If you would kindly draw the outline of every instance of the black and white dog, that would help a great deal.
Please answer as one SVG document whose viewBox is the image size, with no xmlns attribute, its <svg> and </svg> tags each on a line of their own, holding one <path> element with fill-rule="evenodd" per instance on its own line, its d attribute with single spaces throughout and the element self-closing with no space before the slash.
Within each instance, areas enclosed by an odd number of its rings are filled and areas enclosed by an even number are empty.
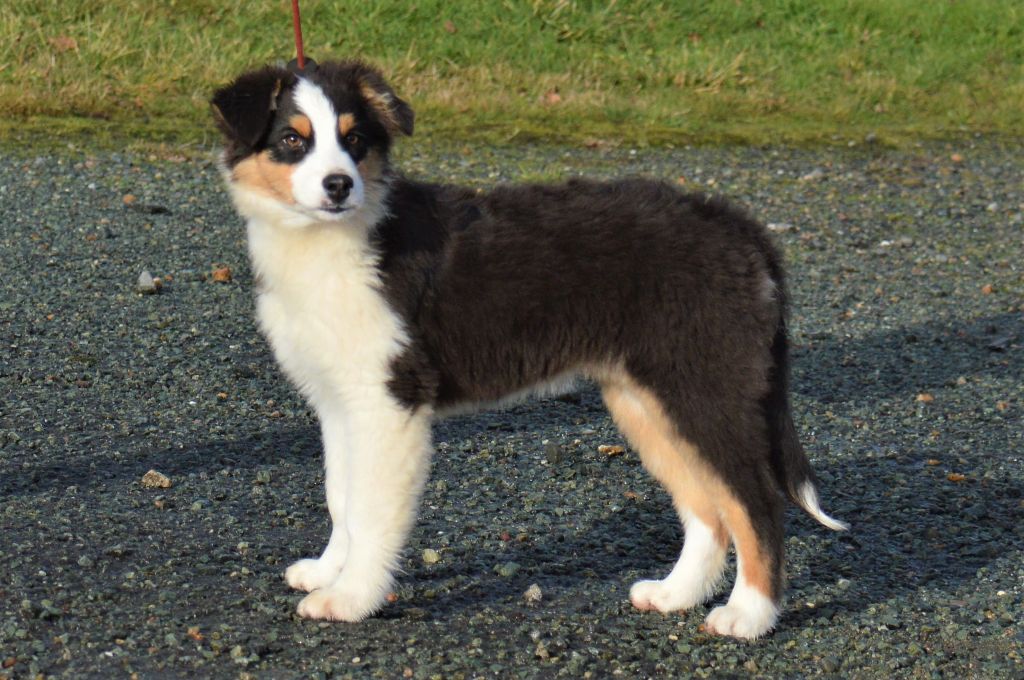
<svg viewBox="0 0 1024 680">
<path fill-rule="evenodd" d="M 845 528 L 819 508 L 814 475 L 794 430 L 787 393 L 785 291 L 779 255 L 761 225 L 719 200 L 685 194 L 664 183 L 642 180 L 497 187 L 488 193 L 410 181 L 388 165 L 392 138 L 413 132 L 413 112 L 375 70 L 359 62 L 325 63 L 308 76 L 270 67 L 243 75 L 213 96 L 213 109 L 226 140 L 222 169 L 238 212 L 247 220 L 248 242 L 257 282 L 257 316 L 283 370 L 313 406 L 321 422 L 332 533 L 322 556 L 293 563 L 284 576 L 291 587 L 310 592 L 297 606 L 304 617 L 358 622 L 384 604 L 428 474 L 433 417 L 506 400 L 581 376 L 597 381 L 613 418 L 652 475 L 669 491 L 685 527 L 685 544 L 668 577 L 635 583 L 629 595 L 635 607 L 665 612 L 690 608 L 711 598 L 722 576 L 730 543 L 736 545 L 737 577 L 728 602 L 710 611 L 708 630 L 749 639 L 770 631 L 779 615 L 783 580 L 783 505 L 780 489 L 821 523 L 833 529 Z"/>
</svg>

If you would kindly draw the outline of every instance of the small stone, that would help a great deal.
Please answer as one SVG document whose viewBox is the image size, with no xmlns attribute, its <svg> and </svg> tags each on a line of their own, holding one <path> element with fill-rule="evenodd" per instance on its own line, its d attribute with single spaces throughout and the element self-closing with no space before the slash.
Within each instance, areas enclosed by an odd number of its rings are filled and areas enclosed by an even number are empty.
<svg viewBox="0 0 1024 680">
<path fill-rule="evenodd" d="M 541 589 L 538 584 L 535 583 L 530 585 L 524 593 L 523 598 L 528 605 L 534 605 L 541 602 L 543 595 Z"/>
<path fill-rule="evenodd" d="M 503 564 L 495 566 L 494 571 L 499 575 L 506 578 L 514 576 L 519 571 L 520 567 L 516 562 L 508 562 Z"/>
<path fill-rule="evenodd" d="M 136 291 L 141 294 L 155 294 L 159 292 L 160 286 L 148 270 L 144 270 L 138 277 L 136 285 Z"/>
<path fill-rule="evenodd" d="M 777 233 L 782 233 L 790 231 L 794 228 L 794 225 L 790 223 L 782 223 L 768 222 L 766 227 L 769 231 Z"/>
<path fill-rule="evenodd" d="M 222 266 L 213 270 L 212 275 L 212 281 L 220 283 L 228 283 L 232 281 L 232 272 L 230 268 L 226 266 Z"/>
<path fill-rule="evenodd" d="M 425 564 L 430 565 L 435 564 L 440 561 L 441 557 L 439 553 L 435 550 L 431 548 L 423 549 L 422 555 L 422 559 Z"/>
<path fill-rule="evenodd" d="M 993 201 L 986 206 L 986 210 L 989 212 L 997 212 L 999 208 L 999 204 L 998 203 Z"/>
<path fill-rule="evenodd" d="M 800 177 L 800 181 L 808 182 L 815 181 L 822 179 L 825 175 L 824 171 L 820 168 L 816 168 L 810 172 Z"/>
<path fill-rule="evenodd" d="M 77 560 L 77 564 L 83 568 L 87 568 L 92 567 L 94 563 L 92 559 L 88 557 L 83 555 Z"/>
<path fill-rule="evenodd" d="M 625 452 L 625 448 L 620 445 L 600 445 L 598 448 L 598 452 L 609 457 L 613 457 L 621 455 Z"/>
<path fill-rule="evenodd" d="M 169 477 L 153 469 L 152 469 L 143 475 L 141 481 L 142 485 L 147 488 L 168 488 L 172 486 L 172 483 Z"/>
<path fill-rule="evenodd" d="M 544 448 L 545 458 L 549 463 L 554 464 L 560 463 L 565 457 L 563 448 L 559 444 L 549 441 L 544 443 Z"/>
</svg>

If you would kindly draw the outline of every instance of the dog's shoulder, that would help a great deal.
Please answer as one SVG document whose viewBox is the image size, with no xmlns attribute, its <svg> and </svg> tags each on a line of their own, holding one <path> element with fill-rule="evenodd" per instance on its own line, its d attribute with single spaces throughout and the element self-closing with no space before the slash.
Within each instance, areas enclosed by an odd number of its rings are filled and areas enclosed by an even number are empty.
<svg viewBox="0 0 1024 680">
<path fill-rule="evenodd" d="M 419 259 L 437 255 L 453 233 L 462 231 L 483 217 L 476 191 L 462 187 L 427 183 L 399 177 L 391 184 L 388 200 L 387 215 L 377 227 L 375 235 L 378 249 L 381 255 L 383 268 L 387 269 L 409 258 Z"/>
</svg>

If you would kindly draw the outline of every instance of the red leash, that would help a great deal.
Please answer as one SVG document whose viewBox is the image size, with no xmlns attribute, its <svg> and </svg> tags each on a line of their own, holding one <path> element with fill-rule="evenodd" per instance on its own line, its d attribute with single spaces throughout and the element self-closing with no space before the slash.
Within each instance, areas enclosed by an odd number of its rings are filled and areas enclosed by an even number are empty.
<svg viewBox="0 0 1024 680">
<path fill-rule="evenodd" d="M 306 58 L 304 53 L 301 26 L 301 21 L 298 0 L 292 0 L 293 23 L 297 57 L 288 63 L 288 68 L 293 72 L 300 76 L 306 76 L 312 74 L 316 69 L 316 62 L 311 58 Z"/>
<path fill-rule="evenodd" d="M 303 43 L 301 27 L 301 21 L 299 7 L 299 0 L 292 0 L 292 7 L 294 32 L 296 47 L 297 58 L 296 60 L 299 71 L 304 70 L 306 62 L 303 49 Z"/>
</svg>

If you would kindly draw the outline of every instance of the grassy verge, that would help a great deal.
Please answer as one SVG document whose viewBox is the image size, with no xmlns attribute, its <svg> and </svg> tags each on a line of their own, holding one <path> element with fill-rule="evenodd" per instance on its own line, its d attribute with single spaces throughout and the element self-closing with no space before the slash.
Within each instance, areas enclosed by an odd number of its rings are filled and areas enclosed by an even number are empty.
<svg viewBox="0 0 1024 680">
<path fill-rule="evenodd" d="M 964 131 L 1024 135 L 1024 8 L 1018 0 L 990 0 L 917 2 L 909 0 L 751 0 L 708 3 L 648 0 L 433 0 L 344 3 L 305 1 L 303 11 L 308 53 L 317 58 L 354 55 L 378 63 L 418 111 L 420 132 L 501 141 L 527 139 L 653 143 L 692 141 L 809 142 L 859 138 L 870 133 L 889 141 L 954 135 Z M 0 16 L 0 132 L 37 140 L 54 132 L 99 143 L 126 138 L 171 143 L 212 141 L 206 101 L 212 89 L 248 67 L 293 56 L 288 1 L 232 3 L 221 0 L 108 0 L 25 0 L 4 3 Z"/>
</svg>

